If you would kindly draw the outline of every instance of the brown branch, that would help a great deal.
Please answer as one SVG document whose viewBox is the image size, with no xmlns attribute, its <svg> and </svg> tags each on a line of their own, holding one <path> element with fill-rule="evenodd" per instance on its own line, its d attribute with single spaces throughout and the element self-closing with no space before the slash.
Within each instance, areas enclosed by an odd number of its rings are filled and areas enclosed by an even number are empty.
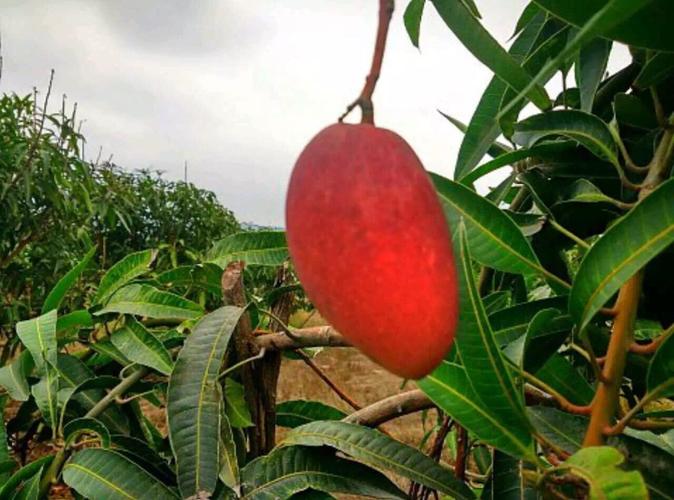
<svg viewBox="0 0 674 500">
<path fill-rule="evenodd" d="M 394 0 L 379 0 L 379 6 L 378 27 L 373 57 L 370 70 L 361 93 L 357 99 L 347 107 L 345 113 L 340 116 L 338 121 L 342 122 L 345 117 L 357 106 L 361 107 L 362 114 L 361 123 L 374 124 L 374 109 L 372 101 L 372 96 L 379 78 L 385 50 L 388 31 L 394 8 Z"/>
<path fill-rule="evenodd" d="M 388 397 L 361 409 L 347 416 L 344 421 L 366 426 L 371 427 L 376 427 L 388 421 L 416 412 L 435 407 L 434 403 L 420 389 L 416 389 Z"/>
<path fill-rule="evenodd" d="M 331 388 L 336 395 L 354 409 L 359 411 L 362 407 L 349 396 L 326 375 L 321 368 L 316 365 L 311 358 L 310 358 L 300 350 L 297 350 L 296 353 L 327 385 Z"/>
<path fill-rule="evenodd" d="M 260 348 L 264 347 L 268 350 L 291 350 L 308 347 L 349 347 L 350 345 L 335 329 L 330 326 L 319 326 L 293 330 L 293 336 L 296 338 L 291 338 L 285 333 L 266 333 L 255 337 L 255 341 Z"/>
</svg>

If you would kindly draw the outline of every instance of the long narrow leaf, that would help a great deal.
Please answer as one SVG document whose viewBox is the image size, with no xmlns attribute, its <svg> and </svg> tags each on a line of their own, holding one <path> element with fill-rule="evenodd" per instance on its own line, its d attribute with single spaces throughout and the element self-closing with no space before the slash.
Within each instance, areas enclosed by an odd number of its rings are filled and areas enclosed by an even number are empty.
<svg viewBox="0 0 674 500">
<path fill-rule="evenodd" d="M 177 473 L 180 490 L 183 496 L 187 497 L 201 493 L 212 493 L 215 489 L 220 469 L 218 463 L 219 457 L 220 410 L 222 399 L 217 381 L 222 360 L 233 332 L 243 312 L 241 308 L 230 306 L 225 306 L 203 317 L 197 324 L 187 339 L 176 362 L 169 384 L 167 413 L 171 446 L 177 462 Z"/>
<path fill-rule="evenodd" d="M 103 304 L 119 289 L 135 278 L 147 272 L 157 255 L 157 250 L 147 250 L 127 255 L 108 270 L 101 280 L 97 293 L 94 300 L 94 304 Z"/>
<path fill-rule="evenodd" d="M 98 247 L 92 247 L 78 264 L 59 280 L 47 296 L 42 307 L 42 313 L 46 313 L 54 309 L 58 309 L 67 293 L 86 268 L 95 254 Z"/>
</svg>

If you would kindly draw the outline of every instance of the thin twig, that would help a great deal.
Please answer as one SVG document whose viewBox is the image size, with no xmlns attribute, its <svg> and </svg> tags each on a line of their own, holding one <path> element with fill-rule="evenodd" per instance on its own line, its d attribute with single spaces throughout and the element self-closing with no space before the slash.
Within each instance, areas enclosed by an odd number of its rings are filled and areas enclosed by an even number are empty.
<svg viewBox="0 0 674 500">
<path fill-rule="evenodd" d="M 363 408 L 349 396 L 326 375 L 321 368 L 316 365 L 311 358 L 299 350 L 295 352 L 334 392 L 341 399 L 355 410 L 360 410 Z"/>
<path fill-rule="evenodd" d="M 374 124 L 374 110 L 372 101 L 372 97 L 380 74 L 385 50 L 388 31 L 394 8 L 394 0 L 379 0 L 379 7 L 378 26 L 374 52 L 370 70 L 365 82 L 365 84 L 358 98 L 348 106 L 345 112 L 339 117 L 338 121 L 342 122 L 345 117 L 357 106 L 361 107 L 362 114 L 361 123 Z"/>
</svg>

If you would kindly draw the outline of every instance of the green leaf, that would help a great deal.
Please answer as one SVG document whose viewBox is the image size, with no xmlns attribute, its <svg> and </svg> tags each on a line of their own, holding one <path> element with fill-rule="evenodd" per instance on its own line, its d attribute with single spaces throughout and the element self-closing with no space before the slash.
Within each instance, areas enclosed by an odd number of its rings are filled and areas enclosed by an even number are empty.
<svg viewBox="0 0 674 500">
<path fill-rule="evenodd" d="M 89 417 L 84 417 L 82 418 L 74 419 L 64 426 L 63 433 L 65 441 L 65 446 L 68 447 L 76 441 L 77 437 L 83 434 L 96 434 L 100 441 L 102 448 L 110 448 L 111 438 L 108 429 L 97 419 Z"/>
<path fill-rule="evenodd" d="M 669 53 L 665 52 L 656 54 L 648 60 L 638 75 L 634 83 L 639 88 L 646 88 L 660 84 L 674 73 L 674 53 Z"/>
<path fill-rule="evenodd" d="M 647 104 L 641 99 L 631 94 L 619 93 L 615 95 L 613 104 L 615 117 L 619 125 L 625 125 L 643 130 L 650 131 L 659 127 L 655 114 L 650 103 Z"/>
<path fill-rule="evenodd" d="M 547 309 L 537 313 L 531 321 L 527 329 L 525 340 L 522 362 L 523 369 L 531 373 L 535 373 L 546 363 L 548 359 L 554 355 L 568 337 L 571 332 L 573 325 L 570 319 L 567 315 L 560 315 L 559 311 L 555 309 Z"/>
<path fill-rule="evenodd" d="M 523 465 L 521 461 L 509 456 L 502 452 L 494 449 L 492 476 L 492 493 L 491 498 L 501 500 L 536 500 L 538 496 L 537 492 L 533 489 L 526 486 L 522 474 Z"/>
<path fill-rule="evenodd" d="M 204 316 L 195 326 L 191 333 L 187 338 L 175 364 L 168 388 L 167 416 L 171 446 L 177 462 L 177 473 L 180 490 L 184 498 L 202 492 L 212 493 L 215 489 L 220 470 L 218 465 L 219 453 L 220 409 L 222 398 L 217 381 L 221 364 L 230 339 L 243 312 L 240 307 L 226 306 Z"/>
<path fill-rule="evenodd" d="M 48 363 L 55 367 L 57 363 L 57 349 L 56 329 L 57 313 L 53 310 L 36 318 L 17 323 L 16 330 L 20 340 L 32 355 L 36 367 L 39 372 L 44 372 Z"/>
<path fill-rule="evenodd" d="M 175 474 L 162 457 L 146 442 L 138 438 L 124 435 L 117 435 L 113 434 L 111 437 L 112 445 L 115 450 L 143 468 L 159 479 L 165 484 L 172 487 L 176 484 Z"/>
<path fill-rule="evenodd" d="M 179 286 L 182 287 L 192 287 L 205 290 L 219 297 L 222 295 L 220 280 L 222 273 L 222 269 L 218 266 L 209 262 L 190 266 L 183 266 L 168 270 L 162 273 L 156 278 L 158 282 L 169 287 Z"/>
<path fill-rule="evenodd" d="M 523 303 L 495 312 L 489 316 L 489 321 L 492 328 L 495 333 L 495 337 L 499 346 L 505 346 L 525 333 L 529 324 L 535 315 L 540 311 L 551 308 L 561 310 L 565 309 L 568 301 L 568 297 L 561 296 Z"/>
<path fill-rule="evenodd" d="M 11 493 L 23 482 L 34 476 L 37 472 L 49 466 L 54 457 L 50 455 L 39 458 L 27 464 L 13 474 L 10 479 L 0 486 L 0 499 L 12 498 Z"/>
<path fill-rule="evenodd" d="M 420 26 L 423 12 L 426 0 L 411 0 L 408 4 L 403 16 L 404 24 L 411 41 L 414 46 L 418 48 L 419 46 L 419 42 Z"/>
<path fill-rule="evenodd" d="M 95 254 L 98 247 L 92 247 L 78 264 L 59 280 L 47 296 L 42 307 L 42 314 L 46 313 L 54 309 L 58 310 L 65 296 L 76 281 L 86 268 Z"/>
<path fill-rule="evenodd" d="M 552 206 L 558 206 L 564 203 L 574 202 L 581 203 L 606 203 L 621 209 L 624 205 L 618 200 L 612 198 L 603 193 L 600 189 L 591 182 L 586 179 L 577 179 L 574 183 L 569 186 L 566 194 L 567 198 L 563 201 Z"/>
<path fill-rule="evenodd" d="M 470 121 L 460 148 L 454 173 L 454 179 L 460 179 L 473 169 L 492 146 L 501 133 L 500 125 L 496 117 L 500 109 L 502 100 L 508 89 L 507 85 L 500 79 L 494 76 L 483 93 Z M 527 23 L 525 28 L 513 43 L 509 51 L 515 60 L 520 61 L 528 54 L 538 39 L 546 23 L 546 15 L 540 11 Z M 519 106 L 524 105 L 521 100 Z"/>
<path fill-rule="evenodd" d="M 233 261 L 244 261 L 248 265 L 273 266 L 280 266 L 288 257 L 287 244 L 284 231 L 257 231 L 237 233 L 218 241 L 209 251 L 207 255 L 207 260 L 216 264 L 223 268 Z"/>
<path fill-rule="evenodd" d="M 488 148 L 486 152 L 488 155 L 494 158 L 498 156 L 506 154 L 513 151 L 511 147 L 505 145 L 495 140 Z M 445 118 L 460 131 L 465 134 L 468 130 L 468 126 L 459 120 L 455 118 L 450 115 L 438 110 L 438 113 Z"/>
<path fill-rule="evenodd" d="M 431 374 L 416 383 L 425 392 L 434 403 L 463 426 L 484 442 L 516 457 L 531 461 L 535 458 L 533 450 L 531 433 L 527 430 L 520 430 L 521 426 L 513 428 L 503 422 L 502 418 L 480 400 L 471 385 L 466 374 L 464 367 L 445 361 Z"/>
<path fill-rule="evenodd" d="M 58 391 L 59 387 L 58 380 L 55 370 L 48 368 L 41 380 L 31 387 L 31 392 L 39 409 L 44 419 L 55 435 L 58 429 L 59 416 L 58 415 Z"/>
<path fill-rule="evenodd" d="M 0 422 L 0 463 L 4 463 L 8 461 L 12 461 L 11 458 L 8 446 L 7 436 L 4 418 Z M 8 400 L 8 396 L 5 394 L 0 395 L 0 415 L 4 415 L 6 404 Z M 5 478 L 3 473 L 0 473 L 0 479 L 4 481 L 8 478 Z"/>
<path fill-rule="evenodd" d="M 152 318 L 171 319 L 195 319 L 200 317 L 204 312 L 202 307 L 198 304 L 173 293 L 161 291 L 151 286 L 143 284 L 132 284 L 124 287 L 115 292 L 109 299 L 105 307 L 93 314 L 98 315 L 110 313 L 132 314 Z"/>
<path fill-rule="evenodd" d="M 467 49 L 509 86 L 519 91 L 527 87 L 531 77 L 520 65 L 489 33 L 460 0 L 431 0 L 442 19 Z M 533 86 L 526 93 L 531 101 L 541 109 L 548 109 L 552 105 L 545 89 L 539 86 Z"/>
<path fill-rule="evenodd" d="M 589 484 L 590 490 L 589 495 L 591 499 L 621 500 L 628 498 L 649 498 L 645 483 L 638 471 L 625 472 L 620 466 L 624 463 L 624 456 L 616 449 L 606 446 L 583 448 L 568 459 L 557 469 L 561 471 L 570 471 L 581 477 Z"/>
<path fill-rule="evenodd" d="M 318 401 L 308 401 L 301 399 L 291 401 L 285 401 L 276 406 L 276 425 L 283 427 L 290 427 L 291 429 L 318 420 L 341 420 L 346 417 L 346 413 L 332 406 L 327 405 Z"/>
<path fill-rule="evenodd" d="M 226 416 L 221 418 L 220 433 L 220 460 L 221 468 L 219 474 L 220 480 L 228 487 L 233 488 L 240 484 L 240 474 L 236 443 L 230 422 Z"/>
<path fill-rule="evenodd" d="M 303 425 L 290 431 L 281 445 L 330 446 L 367 465 L 385 469 L 458 499 L 475 498 L 470 489 L 455 477 L 452 471 L 441 466 L 418 450 L 403 444 L 375 430 L 354 424 L 334 421 L 319 421 Z"/>
<path fill-rule="evenodd" d="M 43 465 L 35 474 L 24 482 L 23 486 L 19 492 L 19 493 L 14 496 L 12 500 L 39 500 L 40 496 L 40 482 L 44 468 Z"/>
<path fill-rule="evenodd" d="M 315 490 L 354 495 L 361 497 L 390 498 L 408 498 L 390 480 L 380 473 L 356 462 L 336 457 L 334 452 L 324 448 L 314 449 L 297 446 L 278 448 L 268 455 L 257 459 L 248 464 L 242 471 L 243 486 L 243 499 L 260 500 L 266 499 L 295 498 L 295 494 L 310 488 Z"/>
<path fill-rule="evenodd" d="M 549 142 L 536 145 L 530 148 L 524 148 L 500 155 L 469 172 L 458 181 L 467 186 L 471 185 L 480 178 L 494 171 L 503 167 L 512 165 L 521 160 L 533 157 L 553 157 L 559 153 L 569 150 L 570 142 Z"/>
<path fill-rule="evenodd" d="M 128 255 L 112 266 L 106 273 L 101 280 L 97 293 L 94 299 L 94 304 L 105 304 L 110 297 L 118 290 L 135 278 L 146 273 L 150 268 L 157 255 L 157 250 L 152 249 L 134 253 Z"/>
<path fill-rule="evenodd" d="M 579 110 L 556 110 L 532 116 L 516 124 L 513 140 L 526 147 L 531 147 L 540 140 L 554 135 L 562 136 L 576 140 L 599 158 L 607 160 L 617 168 L 621 168 L 617 154 L 617 147 L 607 124 L 596 116 Z"/>
<path fill-rule="evenodd" d="M 86 310 L 82 309 L 57 317 L 56 330 L 57 336 L 63 332 L 72 328 L 89 328 L 93 327 L 93 319 L 90 313 Z"/>
<path fill-rule="evenodd" d="M 674 206 L 671 202 L 674 197 L 674 179 L 670 179 L 661 185 L 647 197 L 637 204 L 633 209 L 610 228 L 606 232 L 592 247 L 586 254 L 578 270 L 569 299 L 569 311 L 580 329 L 585 328 L 595 314 L 626 281 L 653 258 L 674 241 Z"/>
<path fill-rule="evenodd" d="M 596 38 L 581 48 L 576 64 L 575 76 L 580 93 L 581 110 L 590 113 L 592 109 L 596 93 L 600 83 L 605 75 L 608 61 L 612 46 L 611 42 L 602 38 Z"/>
<path fill-rule="evenodd" d="M 524 90 L 520 91 L 518 95 L 507 104 L 503 106 L 497 117 L 497 120 L 511 112 L 523 97 L 537 85 L 550 79 L 560 67 L 572 58 L 581 47 L 593 38 L 603 36 L 624 21 L 630 18 L 652 0 L 610 0 L 603 2 L 603 7 L 595 11 L 569 41 L 563 50 L 545 64 L 527 86 Z M 538 4 L 548 9 L 551 2 L 560 3 L 566 2 L 566 0 L 536 0 Z M 567 2 L 566 4 L 575 8 L 583 4 L 579 2 Z M 598 7 L 594 1 L 594 6 Z"/>
<path fill-rule="evenodd" d="M 104 396 L 103 390 L 99 388 L 81 390 L 84 384 L 95 378 L 95 374 L 81 361 L 73 356 L 63 354 L 59 354 L 57 366 L 60 385 L 61 389 L 68 388 L 73 390 L 69 398 L 81 406 L 82 410 L 86 413 L 95 406 L 98 401 Z M 113 432 L 123 434 L 129 432 L 128 420 L 126 416 L 117 405 L 111 405 L 97 417 L 105 426 Z M 63 411 L 65 412 L 68 401 L 63 401 Z"/>
<path fill-rule="evenodd" d="M 152 368 L 165 375 L 169 375 L 173 368 L 173 361 L 170 354 L 160 341 L 155 337 L 139 322 L 132 317 L 128 317 L 125 326 L 111 335 L 110 339 L 113 345 L 126 357 L 133 362 Z"/>
<path fill-rule="evenodd" d="M 8 364 L 0 368 L 0 386 L 4 387 L 12 399 L 18 401 L 27 401 L 30 395 L 30 391 L 27 378 L 33 367 L 33 359 L 28 351 L 23 351 L 20 355 Z"/>
<path fill-rule="evenodd" d="M 557 391 L 573 403 L 580 405 L 586 405 L 590 404 L 594 396 L 594 391 L 591 385 L 587 381 L 569 361 L 558 353 L 554 353 L 535 374 L 540 379 Z"/>
<path fill-rule="evenodd" d="M 561 280 L 542 267 L 529 243 L 515 222 L 497 207 L 468 188 L 431 172 L 431 178 L 439 195 L 451 227 L 456 230 L 461 219 L 465 221 L 468 239 L 472 252 L 472 257 L 482 264 L 502 271 L 526 275 L 541 274 L 558 282 Z"/>
<path fill-rule="evenodd" d="M 119 453 L 111 450 L 90 448 L 76 452 L 65 465 L 63 471 L 63 479 L 66 484 L 85 497 L 92 498 L 105 498 L 106 500 L 161 499 L 179 498 L 174 492 L 144 470 Z"/>
<path fill-rule="evenodd" d="M 245 398 L 243 385 L 231 378 L 226 378 L 225 387 L 225 409 L 227 417 L 234 428 L 244 428 L 254 426 Z"/>
<path fill-rule="evenodd" d="M 456 335 L 455 344 L 465 368 L 465 372 L 474 391 L 484 407 L 488 408 L 518 435 L 525 436 L 530 440 L 529 425 L 526 418 L 521 394 L 516 387 L 496 342 L 474 280 L 469 249 L 465 230 L 463 224 L 459 230 L 459 251 L 457 269 L 460 293 L 459 323 Z"/>
<path fill-rule="evenodd" d="M 668 51 L 674 51 L 674 42 L 671 38 L 671 26 L 669 22 L 674 16 L 674 5 L 668 0 L 643 1 L 629 0 L 625 2 L 592 1 L 584 2 L 570 2 L 566 0 L 535 0 L 539 5 L 564 20 L 579 27 L 586 27 L 596 16 L 601 24 L 597 34 L 604 34 L 607 38 L 617 40 L 631 45 Z"/>
<path fill-rule="evenodd" d="M 649 392 L 657 390 L 661 397 L 670 397 L 674 395 L 674 335 L 669 335 L 661 344 L 652 358 L 649 364 L 647 379 L 647 387 Z"/>
</svg>

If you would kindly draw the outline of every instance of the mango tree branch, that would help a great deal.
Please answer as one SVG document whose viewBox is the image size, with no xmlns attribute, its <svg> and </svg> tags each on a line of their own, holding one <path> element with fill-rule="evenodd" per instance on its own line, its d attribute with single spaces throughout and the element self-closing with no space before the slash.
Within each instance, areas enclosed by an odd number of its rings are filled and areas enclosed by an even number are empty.
<svg viewBox="0 0 674 500">
<path fill-rule="evenodd" d="M 294 352 L 327 384 L 333 391 L 340 398 L 355 410 L 360 410 L 361 406 L 326 375 L 321 368 L 316 365 L 311 358 L 310 358 L 300 350 Z"/>
<path fill-rule="evenodd" d="M 293 339 L 284 332 L 274 333 L 266 333 L 255 337 L 255 341 L 260 348 L 265 348 L 268 350 L 292 350 L 300 348 L 313 347 L 347 347 L 351 345 L 333 328 L 329 326 L 320 326 L 293 330 Z"/>
<path fill-rule="evenodd" d="M 663 393 L 674 385 L 674 380 L 670 379 L 658 386 L 654 389 L 646 394 L 622 419 L 613 426 L 605 429 L 605 435 L 616 435 L 622 433 L 626 426 L 630 425 L 631 422 L 644 407 L 648 403 L 660 397 Z M 671 425 L 674 425 L 674 422 L 667 422 Z"/>
<path fill-rule="evenodd" d="M 403 416 L 409 414 L 435 407 L 434 403 L 419 389 L 409 391 L 388 397 L 361 409 L 347 416 L 343 421 L 371 427 L 376 427 L 386 422 Z"/>
<path fill-rule="evenodd" d="M 621 287 L 615 307 L 617 313 L 613 322 L 612 332 L 600 380 L 593 400 L 590 421 L 583 443 L 583 447 L 603 445 L 605 440 L 604 431 L 611 427 L 618 403 L 627 354 L 633 342 L 634 324 L 636 317 L 644 270 L 640 270 Z M 657 188 L 669 175 L 674 154 L 674 130 L 665 129 L 648 168 L 648 172 L 639 190 L 638 200 L 642 200 Z"/>
</svg>

